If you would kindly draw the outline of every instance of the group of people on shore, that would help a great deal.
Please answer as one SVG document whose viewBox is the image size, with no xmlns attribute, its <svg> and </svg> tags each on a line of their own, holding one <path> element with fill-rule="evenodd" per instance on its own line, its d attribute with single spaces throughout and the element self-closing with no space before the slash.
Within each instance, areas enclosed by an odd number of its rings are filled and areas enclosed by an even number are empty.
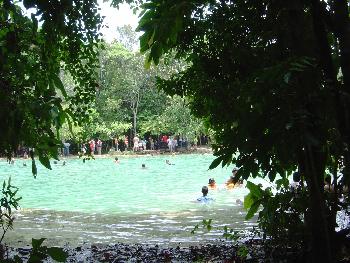
<svg viewBox="0 0 350 263">
<path fill-rule="evenodd" d="M 96 152 L 98 155 L 102 155 L 102 150 L 103 142 L 98 138 L 97 140 L 93 139 L 92 139 L 88 142 L 85 144 L 82 144 L 81 148 L 81 152 L 82 154 L 86 154 L 88 152 L 87 149 L 86 145 L 87 143 L 89 147 L 90 153 L 92 155 L 94 155 Z"/>
<path fill-rule="evenodd" d="M 154 150 L 162 148 L 169 148 L 167 149 L 171 152 L 175 152 L 176 151 L 178 147 L 183 147 L 181 146 L 187 145 L 187 141 L 179 136 L 171 136 L 163 135 L 156 139 L 149 137 L 147 141 L 146 138 L 142 139 L 139 138 L 136 134 L 133 139 L 133 150 L 134 152 L 146 150 Z"/>
<path fill-rule="evenodd" d="M 198 202 L 202 202 L 206 203 L 212 201 L 214 201 L 214 199 L 208 196 L 209 188 L 210 190 L 214 190 L 218 189 L 218 187 L 214 178 L 210 178 L 207 186 L 203 186 L 202 189 L 202 196 L 197 199 Z M 233 189 L 239 187 L 241 187 L 243 183 L 243 181 L 237 177 L 238 168 L 234 168 L 232 171 L 232 175 L 229 178 L 225 183 L 225 188 L 228 189 Z"/>
</svg>

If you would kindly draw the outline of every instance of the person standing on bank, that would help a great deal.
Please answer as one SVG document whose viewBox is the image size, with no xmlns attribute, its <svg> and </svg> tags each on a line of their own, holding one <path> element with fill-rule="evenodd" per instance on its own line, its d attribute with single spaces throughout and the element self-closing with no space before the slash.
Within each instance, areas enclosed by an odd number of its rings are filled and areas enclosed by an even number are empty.
<svg viewBox="0 0 350 263">
<path fill-rule="evenodd" d="M 133 148 L 134 152 L 138 151 L 139 149 L 139 139 L 136 134 L 135 137 L 133 139 Z"/>
<path fill-rule="evenodd" d="M 101 155 L 102 153 L 102 141 L 99 139 L 98 138 L 97 145 L 97 149 L 98 155 Z"/>
<path fill-rule="evenodd" d="M 95 151 L 95 140 L 93 139 L 92 138 L 89 142 L 90 149 L 91 153 L 91 155 L 94 155 Z"/>
</svg>

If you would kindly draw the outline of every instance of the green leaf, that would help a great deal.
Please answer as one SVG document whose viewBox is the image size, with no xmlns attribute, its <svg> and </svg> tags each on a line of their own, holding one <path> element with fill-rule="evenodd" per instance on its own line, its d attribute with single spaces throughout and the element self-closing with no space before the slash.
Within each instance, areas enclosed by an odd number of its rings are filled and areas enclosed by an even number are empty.
<svg viewBox="0 0 350 263">
<path fill-rule="evenodd" d="M 220 164 L 222 160 L 222 156 L 221 156 L 217 158 L 213 160 L 214 161 L 210 164 L 209 168 L 210 170 L 215 168 Z"/>
<path fill-rule="evenodd" d="M 34 159 L 32 159 L 32 173 L 34 176 L 35 178 L 37 174 L 37 169 L 36 164 Z"/>
<path fill-rule="evenodd" d="M 144 66 L 146 69 L 150 69 L 152 62 L 152 58 L 148 55 L 146 59 L 145 58 L 145 62 Z"/>
<path fill-rule="evenodd" d="M 232 155 L 230 154 L 226 154 L 223 156 L 222 167 L 226 166 L 224 165 L 229 165 L 231 163 L 232 159 Z"/>
<path fill-rule="evenodd" d="M 244 208 L 247 210 L 251 207 L 254 202 L 254 200 L 251 193 L 250 193 L 244 197 Z"/>
<path fill-rule="evenodd" d="M 23 3 L 24 7 L 28 9 L 30 8 L 34 8 L 35 6 L 36 1 L 34 0 L 24 0 Z"/>
<path fill-rule="evenodd" d="M 251 205 L 251 206 L 245 218 L 247 220 L 251 219 L 257 211 L 259 208 L 261 202 L 259 201 L 255 202 Z"/>
<path fill-rule="evenodd" d="M 47 155 L 39 154 L 39 161 L 47 168 L 51 170 L 52 169 L 50 163 L 50 161 Z"/>
<path fill-rule="evenodd" d="M 276 176 L 276 172 L 274 172 L 270 171 L 268 175 L 270 181 L 273 182 L 275 180 Z"/>
<path fill-rule="evenodd" d="M 155 64 L 156 65 L 158 65 L 159 61 L 160 58 L 163 52 L 162 46 L 159 42 L 155 42 L 157 43 L 154 43 L 151 49 L 150 55 L 150 59 L 151 57 Z"/>
<path fill-rule="evenodd" d="M 248 180 L 246 186 L 250 191 L 250 192 L 253 196 L 257 198 L 261 198 L 263 194 L 263 192 L 261 188 L 257 185 L 249 181 Z"/>
<path fill-rule="evenodd" d="M 63 250 L 62 248 L 56 247 L 50 247 L 52 248 L 48 248 L 47 251 L 48 255 L 53 259 L 59 262 L 65 262 L 68 257 L 68 253 Z"/>
<path fill-rule="evenodd" d="M 140 40 L 140 52 L 143 53 L 149 49 L 149 43 L 151 36 L 152 38 L 152 34 L 151 32 L 147 32 L 145 33 L 139 38 Z"/>
<path fill-rule="evenodd" d="M 32 15 L 31 13 L 31 18 L 33 22 L 33 30 L 32 28 L 33 34 L 37 33 L 38 27 L 38 21 L 33 13 Z"/>
<path fill-rule="evenodd" d="M 57 88 L 61 91 L 63 96 L 66 98 L 68 97 L 68 96 L 65 89 L 63 84 L 61 80 L 58 75 L 54 74 L 51 75 L 51 76 L 54 83 L 56 87 Z"/>
<path fill-rule="evenodd" d="M 29 259 L 28 262 L 29 263 L 38 263 L 42 262 L 42 261 L 44 258 L 42 254 L 42 253 L 38 254 L 31 254 Z"/>
<path fill-rule="evenodd" d="M 23 263 L 22 259 L 17 255 L 15 255 L 14 258 L 14 262 L 17 263 Z"/>
<path fill-rule="evenodd" d="M 195 226 L 191 232 L 191 234 L 195 234 L 195 231 L 199 229 L 199 225 L 198 224 L 196 225 Z"/>
<path fill-rule="evenodd" d="M 34 250 L 36 250 L 41 246 L 43 242 L 46 238 L 36 239 L 32 238 L 32 246 Z"/>
<path fill-rule="evenodd" d="M 155 13 L 154 10 L 150 10 L 146 12 L 145 12 L 143 16 L 141 17 L 139 21 L 138 26 L 136 29 L 136 31 L 141 31 L 146 24 L 148 24 L 152 23 L 153 15 L 154 17 Z"/>
<path fill-rule="evenodd" d="M 287 178 L 282 178 L 277 180 L 276 181 L 277 189 L 280 189 L 283 185 L 285 189 L 286 188 L 287 188 L 289 184 L 289 182 Z"/>
</svg>

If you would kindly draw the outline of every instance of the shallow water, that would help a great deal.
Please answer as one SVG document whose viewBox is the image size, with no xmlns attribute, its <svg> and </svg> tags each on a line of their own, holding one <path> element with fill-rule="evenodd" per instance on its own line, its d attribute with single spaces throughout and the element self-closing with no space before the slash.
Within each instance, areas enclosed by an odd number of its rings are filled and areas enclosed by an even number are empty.
<svg viewBox="0 0 350 263">
<path fill-rule="evenodd" d="M 236 203 L 237 198 L 241 200 L 248 191 L 244 187 L 227 191 L 223 185 L 230 175 L 232 167 L 207 170 L 214 157 L 210 154 L 202 155 L 193 155 L 120 157 L 120 164 L 115 164 L 112 158 L 98 158 L 84 163 L 79 159 L 67 159 L 64 167 L 60 161 L 51 171 L 39 166 L 36 180 L 31 174 L 30 161 L 17 160 L 13 166 L 4 161 L 0 161 L 0 180 L 12 177 L 12 184 L 19 187 L 21 209 L 15 222 L 15 230 L 8 233 L 5 241 L 13 245 L 23 246 L 29 242 L 31 238 L 47 237 L 50 244 L 64 244 L 68 242 L 73 245 L 78 245 L 84 242 L 93 243 L 113 243 L 117 242 L 138 243 L 162 243 L 171 244 L 205 242 L 220 238 L 223 226 L 227 225 L 237 230 L 253 228 L 254 222 L 244 220 L 245 213 L 241 205 Z M 205 205 L 194 202 L 201 194 L 201 186 L 206 185 L 210 177 L 215 178 L 219 186 L 219 190 L 210 190 L 209 195 L 216 199 L 212 204 Z M 209 218 L 213 219 L 214 230 L 208 233 L 201 229 L 197 235 L 189 234 L 196 223 Z M 166 165 L 166 158 L 175 165 Z M 146 169 L 140 168 L 144 162 Z M 26 167 L 22 166 L 24 162 L 28 163 Z"/>
</svg>

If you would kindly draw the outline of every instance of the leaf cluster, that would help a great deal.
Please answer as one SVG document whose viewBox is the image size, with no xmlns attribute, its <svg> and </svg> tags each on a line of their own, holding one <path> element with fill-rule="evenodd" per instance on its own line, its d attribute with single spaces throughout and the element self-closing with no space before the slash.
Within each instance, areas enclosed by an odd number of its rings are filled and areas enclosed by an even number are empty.
<svg viewBox="0 0 350 263">
<path fill-rule="evenodd" d="M 62 145 L 54 131 L 60 128 L 64 122 L 71 119 L 80 123 L 86 118 L 88 107 L 94 97 L 97 85 L 94 73 L 97 61 L 97 47 L 100 37 L 99 29 L 102 21 L 98 13 L 95 1 L 90 1 L 71 0 L 51 3 L 47 1 L 31 0 L 24 0 L 23 4 L 25 8 L 33 10 L 30 18 L 24 14 L 20 6 L 14 1 L 0 1 L 0 106 L 0 122 L 2 123 L 0 148 L 1 154 L 6 154 L 9 159 L 19 145 L 35 148 L 40 160 L 46 167 L 50 169 L 49 157 L 57 158 L 57 149 Z M 61 67 L 70 73 L 75 83 L 72 94 L 67 94 L 59 76 Z M 65 109 L 62 105 L 63 99 L 69 103 Z M 32 172 L 36 174 L 36 168 Z"/>
<path fill-rule="evenodd" d="M 209 168 L 214 168 L 220 164 L 227 165 L 233 163 L 240 168 L 236 176 L 245 179 L 258 176 L 267 177 L 272 183 L 279 175 L 279 194 L 273 195 L 269 189 L 264 190 L 248 182 L 251 193 L 246 197 L 246 206 L 249 210 L 248 217 L 252 217 L 262 204 L 263 209 L 260 213 L 261 225 L 269 234 L 288 236 L 293 228 L 291 222 L 295 221 L 295 230 L 303 232 L 301 221 L 306 220 L 301 215 L 306 208 L 298 198 L 294 198 L 290 192 L 282 192 L 286 187 L 286 178 L 298 169 L 303 175 L 313 206 L 309 207 L 314 220 L 324 216 L 323 183 L 326 167 L 337 171 L 338 166 L 344 174 L 343 184 L 350 184 L 349 121 L 345 113 L 349 111 L 349 96 L 350 72 L 346 62 L 350 59 L 346 51 L 350 41 L 348 29 L 349 19 L 349 9 L 346 1 L 272 1 L 268 0 L 250 1 L 241 0 L 233 1 L 163 1 L 153 0 L 145 3 L 138 29 L 144 32 L 140 39 L 141 51 L 149 52 L 147 62 L 157 64 L 164 53 L 175 52 L 176 56 L 188 61 L 188 67 L 157 84 L 169 95 L 187 96 L 192 113 L 205 120 L 207 125 L 215 132 L 214 154 L 217 158 Z M 318 244 L 326 244 L 327 234 L 322 231 L 323 239 Z M 343 167 L 338 165 L 340 159 L 344 159 Z M 318 232 L 314 230 L 313 235 L 318 236 Z M 335 182 L 338 175 L 334 172 Z"/>
<path fill-rule="evenodd" d="M 47 238 L 34 239 L 33 237 L 32 242 L 32 248 L 29 255 L 28 263 L 36 263 L 47 262 L 48 258 L 50 258 L 58 262 L 66 262 L 66 261 L 68 257 L 68 253 L 63 250 L 62 248 L 56 247 L 51 247 L 43 246 L 42 244 L 45 240 Z M 2 262 L 11 263 L 20 263 L 25 262 L 17 255 L 12 258 L 8 258 L 2 261 Z"/>
<path fill-rule="evenodd" d="M 11 184 L 11 177 L 9 177 L 8 182 L 4 181 L 3 183 L 2 190 L 2 195 L 0 201 L 0 223 L 2 234 L 0 239 L 0 243 L 2 242 L 4 237 L 6 233 L 9 229 L 12 229 L 13 225 L 14 217 L 12 213 L 13 209 L 17 210 L 19 207 L 19 203 L 18 203 L 21 199 L 21 197 L 17 197 L 16 195 L 18 191 L 18 188 L 12 185 Z"/>
</svg>

